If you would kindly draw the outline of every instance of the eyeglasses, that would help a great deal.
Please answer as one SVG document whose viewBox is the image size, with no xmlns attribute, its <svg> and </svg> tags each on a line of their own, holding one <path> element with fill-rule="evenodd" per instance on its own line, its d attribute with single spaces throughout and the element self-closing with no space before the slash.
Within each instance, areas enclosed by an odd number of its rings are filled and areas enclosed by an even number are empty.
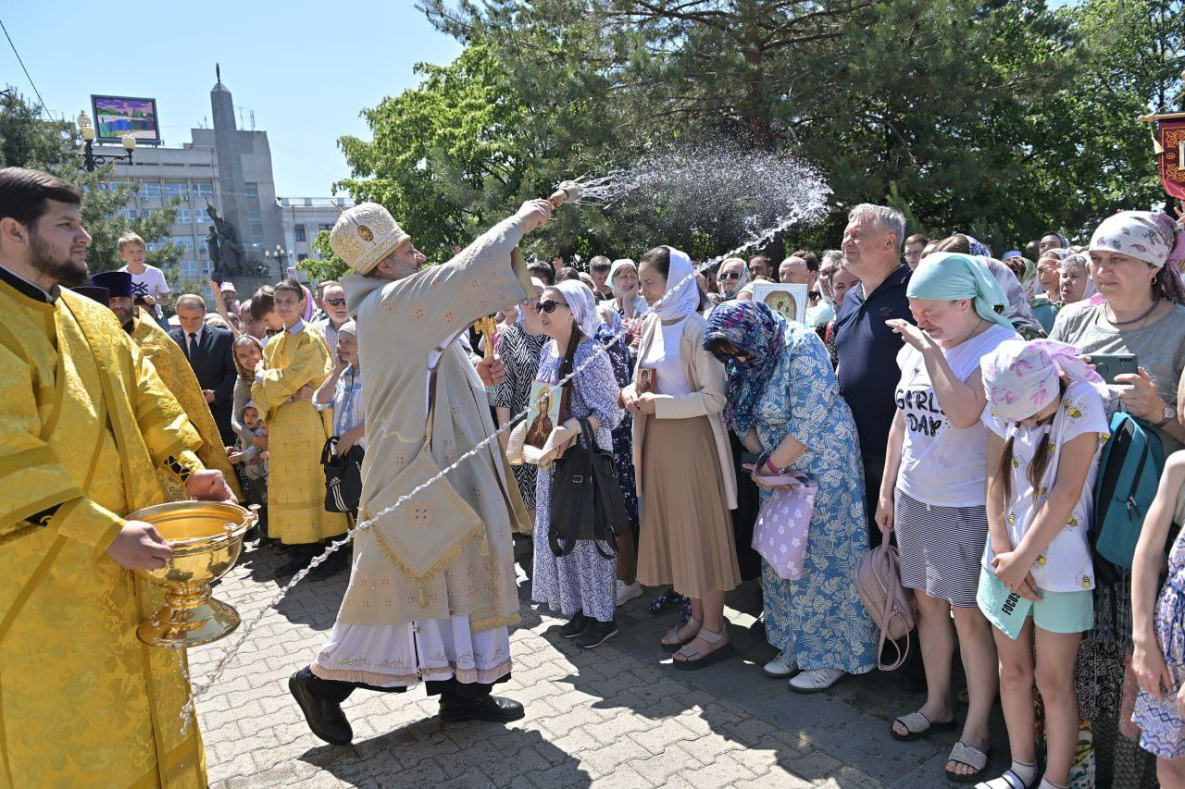
<svg viewBox="0 0 1185 789">
<path fill-rule="evenodd" d="M 326 304 L 333 306 L 342 306 L 346 304 L 346 298 L 333 298 L 331 299 L 325 299 L 322 301 Z"/>
<path fill-rule="evenodd" d="M 562 307 L 568 308 L 569 304 L 549 300 L 541 302 L 537 305 L 536 309 L 538 313 L 543 313 L 550 314 L 554 313 L 557 308 Z"/>
<path fill-rule="evenodd" d="M 735 280 L 741 277 L 741 272 L 726 272 L 718 274 L 718 279 L 723 280 Z"/>
</svg>

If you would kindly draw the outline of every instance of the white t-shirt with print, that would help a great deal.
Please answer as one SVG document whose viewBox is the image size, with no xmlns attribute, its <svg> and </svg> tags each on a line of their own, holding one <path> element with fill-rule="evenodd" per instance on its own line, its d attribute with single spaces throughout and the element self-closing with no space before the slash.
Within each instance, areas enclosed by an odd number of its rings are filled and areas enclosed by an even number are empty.
<svg viewBox="0 0 1185 789">
<path fill-rule="evenodd" d="M 968 428 L 957 428 L 950 424 L 937 398 L 921 353 L 906 343 L 898 354 L 897 360 L 902 373 L 895 394 L 896 406 L 903 414 L 905 431 L 897 489 L 921 503 L 945 507 L 984 506 L 986 498 L 986 468 L 987 430 L 980 422 Z M 965 383 L 978 370 L 981 358 L 1003 342 L 1019 337 L 1011 330 L 994 323 L 989 329 L 955 347 L 944 351 L 944 356 L 957 378 Z"/>
<path fill-rule="evenodd" d="M 1040 507 L 1055 484 L 1062 446 L 1084 433 L 1097 433 L 1099 437 L 1094 458 L 1079 500 L 1066 524 L 1037 560 L 1031 571 L 1037 588 L 1054 592 L 1073 592 L 1093 589 L 1096 584 L 1087 533 L 1093 514 L 1093 496 L 1102 446 L 1109 436 L 1109 424 L 1104 401 L 1095 388 L 1086 382 L 1076 381 L 1068 385 L 1052 423 L 1036 427 L 1024 427 L 992 416 L 990 404 L 985 410 L 982 422 L 1004 440 L 1013 439 L 1013 458 L 1010 483 L 1011 497 L 1004 513 L 1012 547 L 1016 546 L 1031 527 Z M 1039 489 L 1034 491 L 1029 480 L 1029 466 L 1041 441 L 1048 433 L 1051 441 L 1046 469 Z M 994 553 L 989 539 L 985 548 L 983 566 L 990 570 Z"/>
<path fill-rule="evenodd" d="M 145 295 L 151 296 L 158 302 L 156 309 L 158 317 L 164 314 L 159 303 L 160 297 L 170 293 L 170 289 L 166 281 L 162 270 L 154 266 L 145 264 L 145 270 L 139 274 L 130 271 L 127 266 L 121 267 L 119 271 L 130 273 L 132 278 L 132 288 L 133 298 Z"/>
</svg>

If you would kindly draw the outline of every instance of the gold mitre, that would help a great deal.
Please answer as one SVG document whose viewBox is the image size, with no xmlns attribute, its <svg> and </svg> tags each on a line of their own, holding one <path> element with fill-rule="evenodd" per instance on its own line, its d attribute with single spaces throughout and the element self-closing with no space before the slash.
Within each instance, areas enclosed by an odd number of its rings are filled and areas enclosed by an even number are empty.
<svg viewBox="0 0 1185 789">
<path fill-rule="evenodd" d="M 332 229 L 329 242 L 334 253 L 343 259 L 355 272 L 365 275 L 410 237 L 399 226 L 386 208 L 376 203 L 367 202 L 352 207 L 343 212 Z"/>
</svg>

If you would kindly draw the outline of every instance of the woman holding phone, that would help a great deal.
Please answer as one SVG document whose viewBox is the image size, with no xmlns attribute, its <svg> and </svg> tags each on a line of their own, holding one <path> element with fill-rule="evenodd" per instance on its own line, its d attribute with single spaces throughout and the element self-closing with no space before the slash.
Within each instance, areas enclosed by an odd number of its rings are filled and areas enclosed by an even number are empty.
<svg viewBox="0 0 1185 789">
<path fill-rule="evenodd" d="M 1090 275 L 1101 298 L 1064 306 L 1058 315 L 1049 339 L 1072 344 L 1081 354 L 1134 355 L 1139 363 L 1136 373 L 1116 375 L 1123 409 L 1151 426 L 1161 438 L 1166 456 L 1182 448 L 1185 430 L 1177 410 L 1178 387 L 1185 364 L 1185 291 L 1171 259 L 1180 258 L 1185 250 L 1180 228 L 1168 215 L 1139 211 L 1124 211 L 1106 218 L 1094 232 L 1088 251 Z M 1155 768 L 1153 758 L 1118 732 L 1126 659 L 1132 652 L 1131 590 L 1130 572 L 1122 569 L 1118 583 L 1097 585 L 1095 627 L 1084 636 L 1075 671 L 1079 716 L 1090 720 L 1096 746 L 1100 751 L 1114 750 L 1113 764 L 1134 766 L 1094 776 L 1098 785 L 1133 786 L 1150 784 Z"/>
</svg>

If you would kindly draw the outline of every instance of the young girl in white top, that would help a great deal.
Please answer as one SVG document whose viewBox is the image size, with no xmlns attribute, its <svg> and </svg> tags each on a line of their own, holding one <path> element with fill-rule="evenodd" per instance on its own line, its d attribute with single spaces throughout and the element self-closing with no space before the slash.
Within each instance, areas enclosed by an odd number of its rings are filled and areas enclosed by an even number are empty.
<svg viewBox="0 0 1185 789">
<path fill-rule="evenodd" d="M 1035 718 L 1031 692 L 1034 679 L 1044 701 L 1047 762 L 1041 789 L 1066 787 L 1078 736 L 1078 714 L 1072 670 L 1082 632 L 1093 628 L 1094 571 L 1086 532 L 1093 514 L 1093 491 L 1102 443 L 1108 438 L 1107 390 L 1098 374 L 1078 358 L 1072 345 L 1045 341 L 1006 341 L 982 360 L 981 367 L 988 404 L 983 421 L 989 428 L 987 506 L 990 538 L 985 549 L 979 596 L 981 608 L 994 625 L 1000 664 L 1001 700 L 1009 735 L 1012 765 L 1001 777 L 978 786 L 990 789 L 1026 789 L 1035 785 L 1037 772 L 1034 734 Z M 1005 634 L 1009 616 L 1024 616 L 1017 638 Z"/>
</svg>

